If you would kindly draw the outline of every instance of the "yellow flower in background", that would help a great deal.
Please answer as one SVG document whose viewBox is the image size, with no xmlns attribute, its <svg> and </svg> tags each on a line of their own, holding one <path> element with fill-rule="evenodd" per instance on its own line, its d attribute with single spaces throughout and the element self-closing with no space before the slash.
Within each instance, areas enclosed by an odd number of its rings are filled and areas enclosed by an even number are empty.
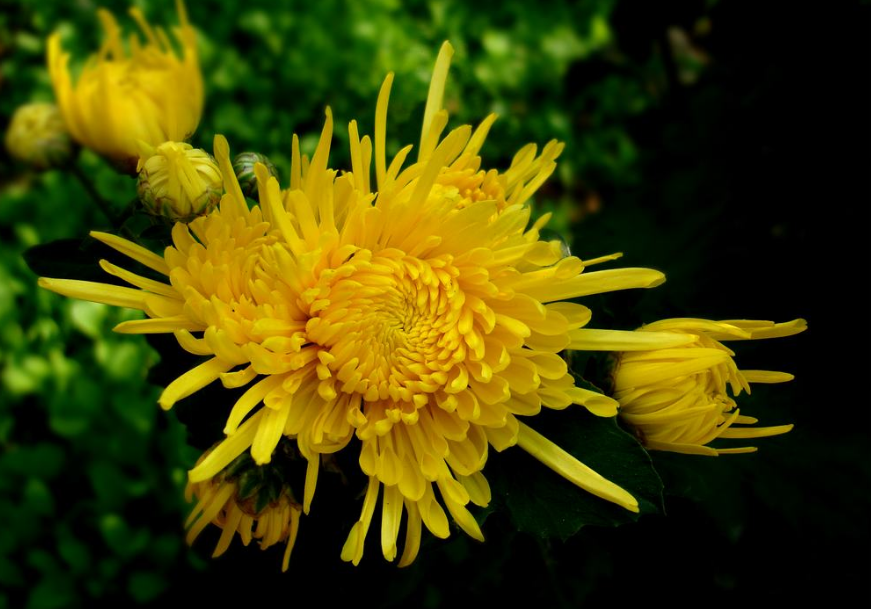
<svg viewBox="0 0 871 609">
<path fill-rule="evenodd" d="M 57 106 L 49 103 L 31 103 L 18 107 L 12 117 L 6 132 L 5 141 L 6 148 L 12 157 L 39 170 L 43 170 L 62 166 L 72 159 L 76 149 L 65 126 Z"/>
<path fill-rule="evenodd" d="M 195 31 L 188 22 L 184 4 L 179 0 L 177 7 L 180 25 L 173 34 L 173 41 L 162 28 L 151 28 L 138 8 L 130 8 L 130 14 L 140 27 L 143 38 L 132 34 L 126 49 L 120 28 L 112 15 L 102 8 L 98 12 L 106 37 L 98 53 L 89 58 L 75 80 L 71 74 L 68 54 L 62 51 L 59 33 L 52 35 L 48 43 L 48 66 L 58 105 L 68 128 L 74 139 L 115 163 L 120 170 L 132 173 L 139 155 L 139 140 L 155 147 L 167 141 L 183 141 L 192 135 L 198 125 L 203 105 L 203 83 L 197 56 Z M 174 48 L 174 43 L 181 49 L 180 55 Z"/>
<path fill-rule="evenodd" d="M 217 210 L 173 229 L 173 245 L 160 256 L 122 238 L 103 233 L 91 235 L 167 278 L 163 282 L 145 278 L 103 261 L 102 267 L 134 288 L 79 281 L 41 278 L 41 286 L 68 296 L 143 310 L 150 319 L 124 322 L 115 331 L 130 333 L 174 333 L 182 349 L 209 358 L 170 384 L 159 398 L 164 409 L 219 379 L 226 388 L 250 387 L 233 406 L 224 430 L 227 437 L 188 474 L 192 485 L 208 483 L 248 449 L 256 465 L 268 464 L 283 436 L 294 440 L 307 463 L 302 504 L 304 514 L 311 509 L 322 459 L 358 440 L 360 469 L 369 479 L 361 514 L 342 550 L 343 559 L 358 564 L 381 491 L 381 547 L 386 560 L 395 560 L 401 520 L 406 517 L 406 538 L 399 565 L 408 565 L 417 555 L 423 527 L 442 539 L 450 534 L 447 513 L 470 537 L 484 539 L 467 504 L 487 505 L 491 492 L 482 472 L 490 447 L 500 451 L 516 444 L 578 486 L 636 512 L 639 504 L 628 492 L 594 472 L 519 420 L 546 408 L 561 409 L 580 404 L 599 416 L 615 416 L 617 401 L 576 386 L 559 352 L 565 349 L 623 350 L 684 345 L 690 338 L 668 332 L 614 332 L 584 329 L 592 316 L 588 307 L 565 300 L 616 290 L 653 287 L 665 280 L 657 270 L 629 268 L 589 272 L 588 267 L 619 255 L 585 261 L 564 255 L 559 243 L 539 240 L 546 217 L 530 225 L 529 198 L 553 170 L 561 146 L 551 142 L 538 157 L 534 146 L 523 148 L 505 173 L 481 170 L 479 151 L 494 117 L 488 117 L 476 131 L 464 125 L 441 137 L 448 120 L 441 104 L 452 49 L 446 42 L 439 55 L 427 102 L 418 161 L 403 168 L 411 147 L 403 148 L 388 165 L 385 150 L 387 105 L 392 76 L 387 77 L 377 104 L 374 142 L 358 134 L 356 122 L 349 123 L 352 171 L 341 174 L 327 166 L 334 124 L 330 111 L 312 159 L 302 156 L 294 135 L 289 189 L 283 191 L 262 163 L 255 166 L 260 204 L 249 209 L 233 171 L 227 140 L 216 136 L 215 151 L 226 191 Z M 377 191 L 369 185 L 373 151 Z"/>
<path fill-rule="evenodd" d="M 148 213 L 175 221 L 188 222 L 196 217 L 208 214 L 219 202 L 223 191 L 222 174 L 212 155 L 200 149 L 194 149 L 191 145 L 177 142 L 166 142 L 153 149 L 144 144 L 143 156 L 138 163 L 138 197 Z"/>
<path fill-rule="evenodd" d="M 730 321 L 712 321 L 700 319 L 667 319 L 643 326 L 637 333 L 673 333 L 691 338 L 690 342 L 674 348 L 658 348 L 621 354 L 614 376 L 615 386 L 614 396 L 620 403 L 620 417 L 634 428 L 647 448 L 681 453 L 707 455 L 753 452 L 756 447 L 714 448 L 707 445 L 717 439 L 752 439 L 787 433 L 794 426 L 746 427 L 757 423 L 757 419 L 741 414 L 734 399 L 744 391 L 750 394 L 750 383 L 780 383 L 792 380 L 793 376 L 787 373 L 755 370 L 739 370 L 733 358 L 734 353 L 720 341 L 761 339 L 790 336 L 804 331 L 807 326 L 803 319 L 777 324 L 767 321 L 734 320 Z"/>
</svg>

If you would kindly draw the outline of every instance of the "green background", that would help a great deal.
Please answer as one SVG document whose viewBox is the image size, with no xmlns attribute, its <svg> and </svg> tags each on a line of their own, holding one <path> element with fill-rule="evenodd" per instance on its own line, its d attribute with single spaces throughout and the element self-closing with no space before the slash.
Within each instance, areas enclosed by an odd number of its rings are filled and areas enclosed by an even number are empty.
<svg viewBox="0 0 871 609">
<path fill-rule="evenodd" d="M 440 42 L 449 38 L 456 49 L 445 102 L 454 126 L 500 113 L 483 152 L 486 167 L 505 168 L 520 145 L 557 138 L 567 144 L 557 172 L 536 198 L 536 209 L 556 212 L 550 226 L 583 258 L 623 250 L 625 265 L 658 267 L 670 280 L 656 291 L 594 302 L 596 326 L 629 327 L 664 317 L 808 319 L 810 331 L 796 338 L 739 346 L 741 367 L 782 369 L 797 374 L 792 384 L 760 388 L 740 405 L 765 424 L 796 423 L 793 433 L 765 441 L 756 455 L 717 458 L 653 455 L 666 486 L 666 516 L 651 515 L 619 528 L 586 527 L 566 541 L 518 533 L 500 509 L 487 516 L 482 546 L 456 532 L 448 542 L 426 543 L 415 566 L 403 571 L 385 563 L 372 546 L 357 569 L 339 562 L 339 546 L 326 547 L 302 531 L 288 574 L 279 573 L 280 550 L 261 552 L 235 544 L 224 558 L 210 561 L 211 538 L 186 549 L 181 526 L 187 508 L 181 496 L 186 471 L 197 458 L 174 414 L 160 412 L 146 372 L 159 358 L 145 341 L 109 332 L 128 313 L 40 292 L 20 255 L 27 247 L 105 227 L 107 223 L 69 173 L 30 173 L 0 152 L 0 607 L 95 607 L 177 599 L 293 603 L 308 600 L 410 606 L 490 601 L 566 606 L 663 600 L 675 605 L 773 600 L 783 603 L 823 592 L 833 600 L 858 591 L 867 573 L 868 521 L 871 499 L 865 354 L 867 305 L 857 291 L 868 275 L 866 238 L 869 164 L 869 2 L 630 1 L 598 0 L 576 3 L 417 1 L 275 3 L 191 1 L 187 7 L 198 30 L 207 92 L 206 111 L 192 143 L 209 149 L 214 133 L 226 134 L 234 150 L 255 149 L 270 155 L 287 181 L 291 132 L 311 152 L 329 104 L 337 121 L 332 165 L 348 166 L 346 123 L 353 118 L 371 135 L 376 95 L 386 71 L 397 72 L 390 106 L 389 149 L 417 140 L 431 67 Z M 67 47 L 82 59 L 100 40 L 92 2 L 0 2 L 0 129 L 20 103 L 53 98 L 44 65 L 45 36 L 60 27 Z M 133 185 L 86 152 L 79 162 L 100 192 L 120 209 L 133 194 Z M 153 23 L 174 23 L 172 2 L 139 3 Z M 127 3 L 109 2 L 106 7 L 121 15 Z"/>
</svg>

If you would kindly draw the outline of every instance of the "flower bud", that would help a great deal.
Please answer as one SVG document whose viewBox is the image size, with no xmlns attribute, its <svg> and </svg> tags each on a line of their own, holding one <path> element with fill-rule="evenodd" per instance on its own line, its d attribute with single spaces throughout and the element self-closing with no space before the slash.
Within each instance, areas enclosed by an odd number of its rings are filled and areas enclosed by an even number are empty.
<svg viewBox="0 0 871 609">
<path fill-rule="evenodd" d="M 5 142 L 7 150 L 12 157 L 40 171 L 61 166 L 68 163 L 73 157 L 75 149 L 57 106 L 49 103 L 34 103 L 21 106 L 14 113 L 7 130 Z"/>
<path fill-rule="evenodd" d="M 753 452 L 756 447 L 711 447 L 710 443 L 719 439 L 753 439 L 787 433 L 793 426 L 752 427 L 758 420 L 741 412 L 735 400 L 742 392 L 750 393 L 750 383 L 778 383 L 792 380 L 792 375 L 780 372 L 753 370 L 740 370 L 733 359 L 734 353 L 720 342 L 730 340 L 747 340 L 782 337 L 798 334 L 806 329 L 806 322 L 800 319 L 784 323 L 745 320 L 713 321 L 701 319 L 668 319 L 646 325 L 636 332 L 682 335 L 688 340 L 682 345 L 621 353 L 614 374 L 614 396 L 620 404 L 620 418 L 634 429 L 644 445 L 649 449 L 714 456 L 726 453 Z"/>
<path fill-rule="evenodd" d="M 302 506 L 296 502 L 292 490 L 285 480 L 286 475 L 282 468 L 274 463 L 263 466 L 256 465 L 249 455 L 243 454 L 223 470 L 210 479 L 196 483 L 188 483 L 186 493 L 189 502 L 195 497 L 198 501 L 187 522 L 188 531 L 187 540 L 189 546 L 210 523 L 223 530 L 212 557 L 218 557 L 227 550 L 237 533 L 245 546 L 253 539 L 257 539 L 262 550 L 279 543 L 286 543 L 281 571 L 287 571 L 290 557 L 298 532 Z M 198 464 L 212 454 L 210 449 L 199 459 Z"/>
<path fill-rule="evenodd" d="M 223 191 L 221 172 L 214 158 L 203 150 L 194 148 L 188 144 L 176 142 L 166 142 L 152 149 L 144 145 L 145 152 L 138 164 L 138 195 L 146 211 L 152 215 L 161 216 L 173 221 L 188 222 L 199 216 L 208 214 L 219 202 Z"/>
<path fill-rule="evenodd" d="M 257 182 L 254 171 L 254 167 L 258 163 L 264 164 L 270 176 L 278 178 L 278 173 L 276 168 L 266 155 L 251 151 L 238 154 L 233 161 L 233 169 L 243 193 L 247 197 L 254 199 L 258 198 Z"/>
<path fill-rule="evenodd" d="M 199 122 L 203 105 L 203 81 L 197 54 L 196 33 L 188 20 L 183 2 L 177 2 L 179 26 L 168 30 L 151 26 L 138 7 L 131 8 L 130 14 L 140 30 L 139 34 L 125 34 L 112 14 L 102 8 L 96 12 L 105 34 L 99 51 L 90 57 L 76 74 L 70 68 L 71 55 L 63 49 L 59 33 L 53 34 L 48 41 L 48 69 L 58 104 L 73 138 L 79 143 L 107 159 L 121 172 L 132 174 L 136 166 L 140 140 L 154 147 L 164 142 L 185 140 L 194 132 Z"/>
</svg>

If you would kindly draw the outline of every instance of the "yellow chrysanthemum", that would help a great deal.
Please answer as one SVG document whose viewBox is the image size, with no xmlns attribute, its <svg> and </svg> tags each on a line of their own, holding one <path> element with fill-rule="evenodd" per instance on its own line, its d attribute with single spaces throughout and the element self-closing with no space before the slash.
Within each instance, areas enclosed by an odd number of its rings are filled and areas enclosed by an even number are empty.
<svg viewBox="0 0 871 609">
<path fill-rule="evenodd" d="M 792 380 L 793 376 L 787 373 L 755 370 L 739 370 L 733 359 L 734 353 L 719 341 L 748 340 L 790 336 L 806 330 L 806 322 L 800 319 L 784 323 L 745 320 L 713 321 L 698 319 L 667 319 L 644 326 L 637 333 L 672 333 L 690 338 L 686 344 L 670 348 L 658 348 L 621 354 L 614 376 L 616 398 L 620 403 L 620 417 L 634 428 L 647 448 L 690 454 L 713 455 L 756 451 L 756 447 L 714 448 L 707 445 L 716 439 L 752 439 L 782 434 L 792 430 L 792 425 L 765 427 L 738 427 L 757 423 L 757 419 L 741 414 L 734 399 L 744 391 L 750 394 L 750 383 L 779 383 Z"/>
<path fill-rule="evenodd" d="M 608 291 L 657 286 L 665 277 L 655 270 L 632 268 L 587 272 L 589 265 L 619 256 L 586 261 L 563 256 L 559 243 L 539 240 L 543 219 L 529 227 L 528 198 L 552 171 L 560 146 L 553 142 L 536 158 L 534 146 L 523 149 L 506 173 L 481 171 L 478 154 L 493 116 L 474 131 L 465 125 L 440 138 L 448 117 L 440 107 L 452 48 L 446 44 L 439 55 L 427 103 L 418 162 L 402 168 L 411 147 L 401 150 L 388 166 L 385 156 L 386 110 L 392 75 L 387 78 L 377 104 L 374 151 L 377 192 L 369 184 L 372 143 L 349 124 L 353 171 L 339 175 L 327 166 L 333 123 L 330 112 L 312 160 L 301 156 L 294 136 L 290 185 L 284 193 L 262 164 L 256 167 L 260 205 L 249 209 L 230 164 L 228 144 L 219 135 L 214 152 L 222 171 L 226 192 L 216 212 L 173 228 L 173 244 L 161 257 L 119 237 L 95 232 L 93 236 L 168 278 L 165 283 L 143 278 L 103 261 L 102 268 L 139 289 L 68 280 L 40 279 L 44 287 L 69 296 L 144 310 L 150 319 L 120 323 L 115 331 L 131 333 L 174 333 L 184 350 L 209 358 L 170 384 L 159 399 L 164 409 L 219 379 L 227 387 L 251 386 L 234 405 L 225 426 L 226 439 L 189 473 L 192 484 L 205 483 L 249 448 L 256 464 L 268 463 L 282 436 L 293 438 L 307 463 L 302 510 L 309 513 L 322 457 L 345 448 L 356 437 L 360 443 L 359 465 L 369 479 L 361 516 L 348 537 L 341 557 L 358 564 L 382 486 L 381 546 L 386 559 L 394 560 L 402 515 L 407 513 L 407 538 L 399 565 L 407 565 L 416 557 L 423 526 L 440 538 L 450 535 L 445 506 L 455 522 L 473 538 L 483 538 L 467 504 L 487 505 L 491 493 L 482 472 L 490 445 L 499 451 L 516 444 L 582 488 L 636 512 L 638 501 L 518 420 L 547 408 L 562 409 L 576 403 L 603 417 L 616 415 L 616 401 L 576 386 L 559 352 L 565 348 L 619 350 L 683 344 L 686 338 L 669 333 L 610 332 L 583 328 L 592 317 L 587 307 L 564 300 Z"/>
<path fill-rule="evenodd" d="M 238 478 L 218 476 L 212 479 L 198 483 L 187 483 L 186 498 L 189 503 L 196 497 L 197 502 L 186 523 L 188 545 L 192 544 L 210 522 L 223 530 L 212 556 L 217 557 L 226 552 L 237 532 L 245 546 L 249 545 L 252 539 L 257 539 L 262 550 L 282 542 L 286 543 L 282 566 L 282 571 L 287 571 L 290 557 L 298 534 L 301 508 L 285 488 L 280 489 L 276 497 L 271 497 L 260 506 L 261 496 L 255 491 L 244 497 Z"/>
<path fill-rule="evenodd" d="M 162 28 L 151 28 L 138 8 L 131 8 L 130 13 L 141 29 L 144 40 L 132 34 L 129 40 L 129 48 L 126 52 L 121 31 L 112 14 L 102 9 L 97 13 L 107 36 L 99 52 L 84 65 L 76 82 L 72 79 L 68 66 L 70 56 L 62 51 L 59 34 L 52 35 L 48 43 L 48 66 L 58 104 L 70 133 L 78 142 L 111 160 L 122 170 L 132 172 L 135 167 L 139 151 L 139 140 L 155 147 L 167 141 L 182 141 L 190 137 L 198 125 L 203 105 L 203 84 L 197 57 L 195 32 L 189 23 L 183 3 L 179 0 L 177 4 L 180 26 L 173 35 L 182 53 L 178 55 L 170 38 Z"/>
</svg>

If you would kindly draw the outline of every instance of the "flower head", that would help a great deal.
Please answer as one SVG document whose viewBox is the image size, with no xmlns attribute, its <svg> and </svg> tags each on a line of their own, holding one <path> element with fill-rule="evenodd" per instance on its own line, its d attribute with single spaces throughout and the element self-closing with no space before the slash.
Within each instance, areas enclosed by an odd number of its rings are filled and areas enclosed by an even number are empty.
<svg viewBox="0 0 871 609">
<path fill-rule="evenodd" d="M 164 409 L 219 379 L 226 388 L 249 386 L 232 408 L 224 429 L 227 437 L 188 474 L 192 485 L 211 480 L 247 449 L 257 464 L 268 464 L 282 437 L 292 438 L 307 462 L 302 505 L 305 514 L 311 509 L 322 457 L 354 445 L 368 483 L 360 518 L 349 534 L 341 556 L 357 565 L 381 492 L 381 545 L 385 559 L 395 560 L 401 520 L 406 515 L 406 539 L 399 565 L 415 559 L 424 526 L 437 537 L 449 536 L 449 517 L 474 539 L 484 538 L 467 504 L 487 505 L 491 493 L 482 472 L 490 447 L 500 451 L 517 444 L 580 487 L 635 512 L 638 502 L 625 490 L 598 475 L 519 420 L 542 410 L 581 405 L 601 416 L 616 415 L 616 401 L 577 386 L 559 352 L 567 348 L 617 349 L 631 333 L 585 330 L 591 310 L 568 299 L 615 290 L 656 286 L 665 279 L 657 270 L 627 268 L 589 272 L 587 267 L 618 255 L 586 261 L 564 255 L 560 243 L 541 241 L 539 231 L 546 217 L 530 225 L 529 198 L 553 170 L 561 146 L 553 141 L 537 157 L 535 145 L 524 148 L 505 173 L 482 170 L 479 152 L 494 116 L 474 130 L 466 124 L 442 136 L 448 116 L 440 107 L 452 49 L 446 44 L 439 55 L 427 103 L 418 161 L 404 167 L 411 146 L 402 149 L 388 165 L 385 152 L 387 103 L 393 75 L 387 77 L 377 103 L 374 141 L 359 137 L 356 122 L 349 123 L 352 171 L 341 174 L 327 166 L 334 122 L 330 111 L 312 159 L 302 157 L 294 135 L 289 189 L 282 191 L 264 165 L 255 165 L 260 204 L 249 209 L 231 166 L 227 141 L 218 136 L 214 148 L 227 190 L 215 212 L 173 228 L 173 244 L 161 257 L 121 238 L 102 233 L 93 236 L 168 278 L 161 283 L 102 262 L 103 269 L 136 287 L 42 278 L 42 286 L 65 295 L 144 310 L 149 319 L 121 323 L 115 331 L 133 333 L 174 333 L 182 348 L 206 360 L 167 386 L 159 400 Z M 674 335 L 653 333 L 649 337 L 673 342 Z M 369 182 L 373 151 L 376 187 Z"/>
<path fill-rule="evenodd" d="M 152 149 L 148 147 L 138 165 L 138 192 L 140 200 L 147 211 L 152 215 L 165 217 L 173 221 L 188 222 L 198 216 L 206 215 L 217 205 L 223 192 L 221 171 L 211 155 L 200 149 L 195 149 L 189 144 L 174 142 L 166 142 Z"/>
<path fill-rule="evenodd" d="M 735 354 L 720 341 L 772 338 L 794 335 L 806 330 L 806 322 L 800 319 L 785 323 L 743 320 L 727 321 L 712 321 L 700 319 L 667 319 L 647 325 L 637 331 L 640 337 L 648 332 L 671 333 L 687 338 L 685 344 L 667 348 L 658 348 L 622 353 L 614 374 L 615 390 L 614 396 L 620 403 L 620 417 L 636 430 L 645 446 L 651 449 L 693 454 L 711 455 L 756 451 L 753 447 L 714 448 L 708 445 L 716 439 L 746 439 L 766 437 L 789 432 L 793 426 L 745 427 L 757 423 L 757 419 L 741 414 L 735 400 L 743 391 L 750 393 L 750 383 L 778 383 L 792 380 L 793 376 L 782 372 L 739 370 L 733 358 Z"/>
<path fill-rule="evenodd" d="M 188 22 L 184 4 L 179 0 L 177 7 L 181 26 L 174 32 L 175 41 L 182 51 L 179 56 L 170 38 L 162 28 L 151 28 L 138 8 L 131 8 L 130 13 L 139 26 L 144 39 L 132 35 L 126 51 L 120 29 L 112 14 L 102 8 L 98 13 L 106 38 L 97 54 L 88 59 L 75 83 L 69 71 L 69 55 L 62 50 L 59 34 L 53 34 L 48 43 L 48 66 L 58 104 L 69 131 L 78 142 L 116 163 L 124 171 L 133 172 L 139 152 L 139 140 L 154 147 L 167 141 L 183 141 L 196 130 L 203 106 L 203 85 L 197 57 L 195 31 Z"/>
<path fill-rule="evenodd" d="M 289 486 L 281 478 L 281 472 L 255 466 L 244 454 L 223 471 L 212 478 L 196 483 L 189 482 L 186 489 L 186 495 L 189 502 L 196 498 L 197 502 L 186 523 L 188 544 L 192 544 L 210 522 L 223 530 L 212 556 L 217 557 L 226 552 L 237 532 L 245 547 L 255 538 L 263 550 L 282 542 L 286 544 L 281 570 L 287 571 L 290 557 L 299 529 L 301 506 L 297 503 Z"/>
<path fill-rule="evenodd" d="M 42 170 L 62 166 L 72 158 L 75 149 L 57 106 L 49 103 L 30 103 L 17 108 L 7 129 L 5 140 L 6 148 L 12 157 L 37 169 Z"/>
</svg>

